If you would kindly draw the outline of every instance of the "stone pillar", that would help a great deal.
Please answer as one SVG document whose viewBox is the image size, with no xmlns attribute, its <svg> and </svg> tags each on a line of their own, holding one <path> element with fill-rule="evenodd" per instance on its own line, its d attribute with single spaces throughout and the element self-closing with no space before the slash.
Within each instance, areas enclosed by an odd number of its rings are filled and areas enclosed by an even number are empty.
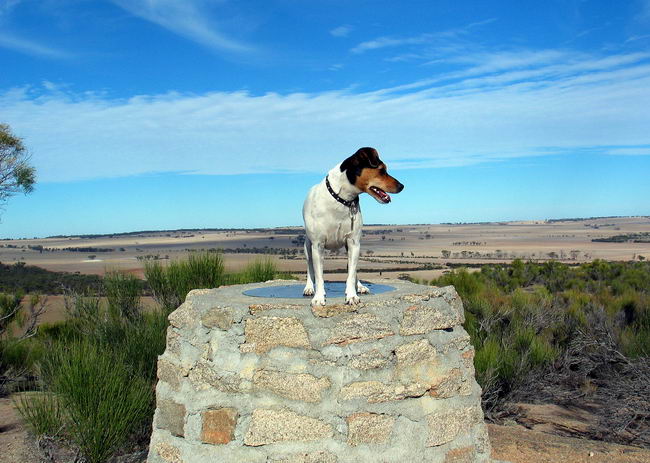
<svg viewBox="0 0 650 463">
<path fill-rule="evenodd" d="M 261 299 L 242 295 L 242 291 L 263 285 L 286 285 L 292 282 L 278 281 L 189 292 L 185 303 L 170 315 L 166 351 L 159 359 L 156 407 L 148 463 L 227 463 L 356 463 L 360 462 L 439 463 L 489 462 L 490 448 L 480 403 L 481 390 L 474 378 L 473 349 L 461 324 L 464 320 L 462 303 L 453 287 L 429 287 L 402 281 L 389 281 L 397 290 L 379 295 L 363 296 L 360 306 L 330 305 L 311 309 L 308 299 Z"/>
</svg>

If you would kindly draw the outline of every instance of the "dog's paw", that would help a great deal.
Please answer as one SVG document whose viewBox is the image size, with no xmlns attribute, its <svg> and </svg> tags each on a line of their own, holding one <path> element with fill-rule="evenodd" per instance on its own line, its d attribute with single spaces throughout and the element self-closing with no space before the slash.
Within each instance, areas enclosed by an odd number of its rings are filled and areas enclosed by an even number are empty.
<svg viewBox="0 0 650 463">
<path fill-rule="evenodd" d="M 323 296 L 314 296 L 311 301 L 311 305 L 314 306 L 320 305 L 323 306 L 325 305 L 325 297 Z"/>
<path fill-rule="evenodd" d="M 314 288 L 312 287 L 305 287 L 303 291 L 303 296 L 313 296 L 314 294 Z"/>
<path fill-rule="evenodd" d="M 360 303 L 360 298 L 356 295 L 352 296 L 346 296 L 346 304 L 349 305 L 356 305 Z"/>
<path fill-rule="evenodd" d="M 369 289 L 365 286 L 359 283 L 357 286 L 357 293 L 362 294 L 368 294 L 370 293 Z"/>
</svg>

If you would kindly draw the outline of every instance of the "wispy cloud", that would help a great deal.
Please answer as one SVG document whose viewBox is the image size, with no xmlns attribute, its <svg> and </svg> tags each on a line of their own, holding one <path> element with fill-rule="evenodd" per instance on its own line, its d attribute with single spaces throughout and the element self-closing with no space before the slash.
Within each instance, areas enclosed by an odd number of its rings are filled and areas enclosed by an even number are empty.
<svg viewBox="0 0 650 463">
<path fill-rule="evenodd" d="M 215 21 L 210 20 L 210 10 L 205 2 L 184 0 L 111 0 L 114 4 L 134 15 L 158 25 L 174 33 L 214 50 L 241 53 L 252 52 L 254 47 L 229 37 L 220 30 Z"/>
<path fill-rule="evenodd" d="M 11 21 L 10 19 L 16 9 L 24 0 L 2 0 L 0 3 L 0 47 L 8 49 L 25 54 L 53 59 L 63 59 L 73 57 L 70 53 L 61 49 L 43 44 L 33 39 L 27 39 L 11 31 L 9 25 Z"/>
<path fill-rule="evenodd" d="M 337 27 L 329 31 L 330 34 L 335 37 L 347 37 L 353 29 L 353 27 L 349 25 L 343 25 L 338 27 Z"/>
<path fill-rule="evenodd" d="M 434 33 L 425 33 L 409 37 L 394 37 L 384 36 L 376 38 L 372 40 L 361 42 L 350 50 L 353 53 L 358 54 L 373 50 L 391 47 L 395 47 L 411 45 L 418 45 L 430 43 L 439 40 L 447 40 L 468 34 L 474 29 L 494 22 L 497 18 L 491 18 L 485 20 L 468 24 L 463 27 L 451 29 Z"/>
<path fill-rule="evenodd" d="M 62 59 L 71 58 L 73 55 L 63 50 L 43 45 L 35 41 L 24 39 L 4 32 L 0 32 L 0 47 L 10 49 L 25 54 L 54 59 Z"/>
<path fill-rule="evenodd" d="M 408 168 L 415 167 L 459 166 L 518 157 L 579 153 L 649 155 L 650 140 L 648 105 L 650 82 L 650 55 L 643 53 L 595 56 L 569 52 L 520 51 L 483 57 L 485 62 L 471 60 L 466 69 L 420 82 L 358 94 L 349 90 L 332 92 L 252 95 L 244 92 L 215 92 L 196 95 L 177 94 L 143 95 L 124 100 L 114 100 L 98 94 L 73 94 L 64 89 L 22 88 L 0 93 L 3 118 L 27 141 L 42 181 L 63 181 L 167 171 L 212 174 L 275 172 L 322 172 L 360 146 L 377 146 L 392 167 Z"/>
<path fill-rule="evenodd" d="M 363 53 L 370 50 L 374 50 L 382 48 L 393 47 L 407 45 L 423 44 L 431 41 L 436 36 L 433 34 L 420 34 L 420 35 L 412 37 L 392 38 L 394 37 L 381 37 L 371 40 L 362 42 L 351 49 L 351 52 L 356 54 Z"/>
</svg>

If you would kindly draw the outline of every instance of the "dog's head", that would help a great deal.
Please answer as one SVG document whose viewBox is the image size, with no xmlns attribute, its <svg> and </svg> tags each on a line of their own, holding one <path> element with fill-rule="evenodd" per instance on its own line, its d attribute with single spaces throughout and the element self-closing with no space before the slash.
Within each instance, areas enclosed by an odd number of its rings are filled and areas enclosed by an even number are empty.
<svg viewBox="0 0 650 463">
<path fill-rule="evenodd" d="M 385 204 L 389 203 L 391 199 L 388 193 L 398 193 L 402 191 L 404 187 L 401 183 L 387 173 L 387 167 L 380 159 L 376 149 L 369 147 L 365 147 L 360 149 L 354 154 L 345 160 L 340 166 L 341 172 L 345 172 L 350 183 L 354 185 L 360 190 L 369 194 L 380 203 Z"/>
</svg>

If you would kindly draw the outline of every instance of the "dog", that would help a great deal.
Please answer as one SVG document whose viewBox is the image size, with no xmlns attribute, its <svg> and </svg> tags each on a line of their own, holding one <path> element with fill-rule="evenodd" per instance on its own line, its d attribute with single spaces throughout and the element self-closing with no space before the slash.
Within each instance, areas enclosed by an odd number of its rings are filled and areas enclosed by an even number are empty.
<svg viewBox="0 0 650 463">
<path fill-rule="evenodd" d="M 303 296 L 312 296 L 311 305 L 325 305 L 325 293 L 323 273 L 324 250 L 337 250 L 345 246 L 348 257 L 348 270 L 345 293 L 346 304 L 353 305 L 360 303 L 359 294 L 365 294 L 370 291 L 357 280 L 357 264 L 360 252 L 360 243 L 362 227 L 362 217 L 359 205 L 359 195 L 366 193 L 382 204 L 388 204 L 391 200 L 389 193 L 400 193 L 405 186 L 388 174 L 386 166 L 381 160 L 376 149 L 365 146 L 330 170 L 325 178 L 321 182 L 310 189 L 303 206 L 303 214 L 306 236 L 304 247 L 307 263 L 307 282 L 303 292 Z"/>
</svg>

